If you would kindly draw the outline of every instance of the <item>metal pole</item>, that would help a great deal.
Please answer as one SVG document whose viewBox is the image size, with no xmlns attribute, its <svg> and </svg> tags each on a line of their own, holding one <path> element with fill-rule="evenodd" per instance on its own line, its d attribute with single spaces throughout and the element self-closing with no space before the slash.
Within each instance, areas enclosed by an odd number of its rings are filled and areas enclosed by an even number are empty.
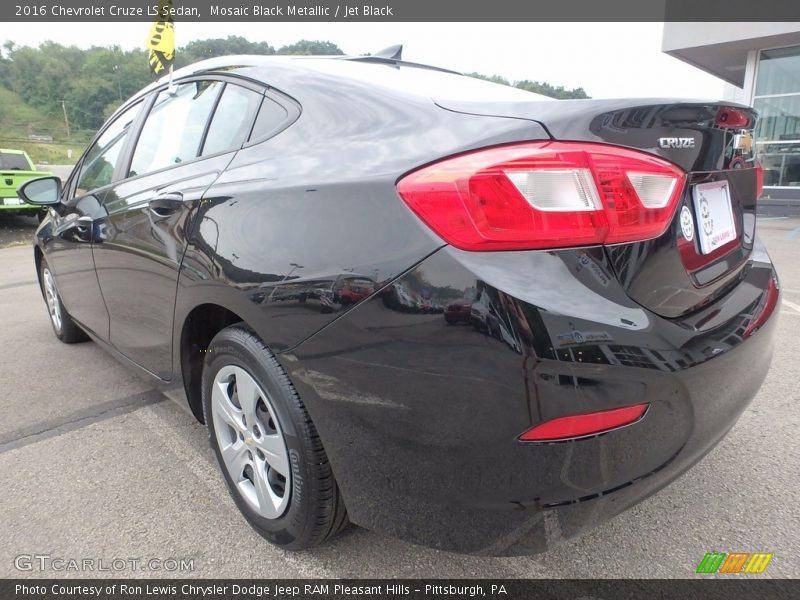
<svg viewBox="0 0 800 600">
<path fill-rule="evenodd" d="M 123 100 L 121 88 L 121 79 L 120 74 L 119 65 L 115 65 L 114 68 L 116 75 L 118 86 L 118 94 L 120 102 Z"/>
<path fill-rule="evenodd" d="M 70 138 L 70 131 L 68 117 L 64 100 L 62 100 L 61 103 L 64 116 L 67 138 Z"/>
</svg>

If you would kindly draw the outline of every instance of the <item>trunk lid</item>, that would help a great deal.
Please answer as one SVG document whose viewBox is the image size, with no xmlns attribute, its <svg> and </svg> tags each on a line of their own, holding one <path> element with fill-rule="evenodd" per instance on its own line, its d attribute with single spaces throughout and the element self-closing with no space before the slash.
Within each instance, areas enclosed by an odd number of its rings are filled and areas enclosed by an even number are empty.
<svg viewBox="0 0 800 600">
<path fill-rule="evenodd" d="M 752 149 L 752 134 L 756 116 L 752 109 L 730 103 L 707 101 L 679 101 L 672 99 L 641 100 L 587 100 L 484 103 L 437 101 L 442 108 L 473 114 L 504 116 L 538 121 L 555 140 L 597 142 L 636 149 L 657 155 L 677 165 L 687 172 L 687 181 L 669 227 L 660 237 L 646 241 L 605 246 L 618 279 L 632 299 L 658 314 L 670 318 L 682 316 L 707 305 L 728 292 L 744 276 L 753 246 L 755 231 L 757 177 Z"/>
</svg>

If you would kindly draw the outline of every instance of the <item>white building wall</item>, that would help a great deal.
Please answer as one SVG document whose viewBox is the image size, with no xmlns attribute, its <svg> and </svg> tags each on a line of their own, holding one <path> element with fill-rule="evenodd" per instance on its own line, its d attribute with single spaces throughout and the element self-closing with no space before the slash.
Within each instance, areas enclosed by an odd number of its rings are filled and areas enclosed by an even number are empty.
<svg viewBox="0 0 800 600">
<path fill-rule="evenodd" d="M 747 57 L 744 84 L 741 88 L 735 85 L 728 83 L 724 83 L 723 99 L 742 104 L 752 106 L 753 102 L 753 96 L 755 85 L 758 57 L 759 51 L 753 50 L 748 52 Z"/>
</svg>

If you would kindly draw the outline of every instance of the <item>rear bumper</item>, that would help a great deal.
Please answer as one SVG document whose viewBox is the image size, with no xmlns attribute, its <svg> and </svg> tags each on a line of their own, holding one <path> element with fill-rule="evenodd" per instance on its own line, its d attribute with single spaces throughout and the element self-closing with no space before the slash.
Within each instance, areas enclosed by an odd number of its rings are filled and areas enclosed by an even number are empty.
<svg viewBox="0 0 800 600">
<path fill-rule="evenodd" d="M 33 214 L 45 210 L 40 206 L 36 206 L 28 203 L 6 205 L 3 201 L 4 197 L 0 199 L 0 214 Z"/>
<path fill-rule="evenodd" d="M 774 272 L 765 251 L 757 246 L 743 282 L 711 307 L 682 319 L 666 320 L 635 304 L 615 282 L 601 249 L 475 254 L 444 248 L 402 279 L 404 287 L 412 289 L 422 280 L 433 290 L 456 289 L 486 294 L 496 312 L 499 332 L 490 337 L 467 328 L 448 328 L 441 316 L 401 313 L 374 298 L 360 305 L 282 359 L 310 410 L 331 460 L 352 520 L 359 525 L 439 548 L 474 553 L 508 555 L 538 552 L 605 521 L 666 485 L 705 455 L 731 428 L 759 388 L 770 366 L 778 295 L 765 302 Z M 562 443 L 526 444 L 515 440 L 529 426 L 562 415 L 610 408 L 649 401 L 647 416 L 634 425 L 591 438 Z"/>
</svg>

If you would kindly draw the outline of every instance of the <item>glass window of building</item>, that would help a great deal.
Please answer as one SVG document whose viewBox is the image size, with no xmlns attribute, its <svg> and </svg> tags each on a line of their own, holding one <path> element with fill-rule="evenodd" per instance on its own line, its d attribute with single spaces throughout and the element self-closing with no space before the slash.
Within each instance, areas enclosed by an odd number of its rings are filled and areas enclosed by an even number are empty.
<svg viewBox="0 0 800 600">
<path fill-rule="evenodd" d="M 759 112 L 759 120 L 756 132 L 756 140 L 759 157 L 764 168 L 764 186 L 781 187 L 800 187 L 800 47 L 778 49 L 761 51 L 754 98 L 754 108 Z"/>
</svg>

